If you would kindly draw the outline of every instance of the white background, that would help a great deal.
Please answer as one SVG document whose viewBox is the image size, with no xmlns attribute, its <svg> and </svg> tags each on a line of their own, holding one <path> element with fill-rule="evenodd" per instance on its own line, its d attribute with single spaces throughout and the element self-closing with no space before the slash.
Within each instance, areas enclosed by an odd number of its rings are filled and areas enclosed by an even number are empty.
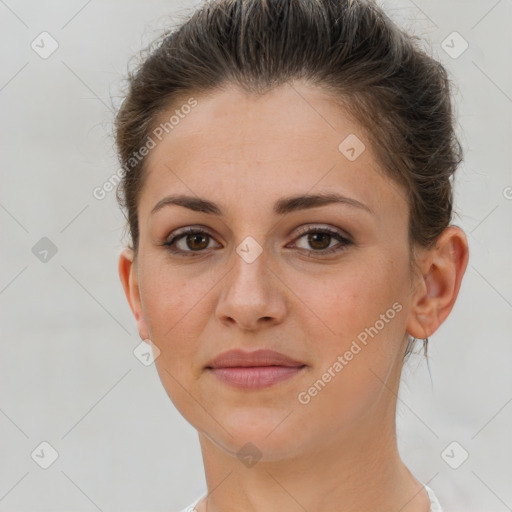
<svg viewBox="0 0 512 512">
<path fill-rule="evenodd" d="M 91 193 L 119 169 L 113 148 L 112 111 L 119 103 L 118 91 L 130 58 L 161 33 L 161 28 L 182 18 L 193 3 L 169 1 L 0 1 L 0 136 L 2 145 L 0 203 L 1 242 L 0 265 L 0 511 L 178 511 L 206 490 L 196 431 L 180 416 L 165 393 L 154 367 L 142 365 L 131 353 L 140 341 L 117 275 L 117 258 L 121 249 L 124 220 L 112 192 L 100 202 Z M 423 38 L 448 69 L 456 85 L 459 132 L 466 158 L 457 174 L 455 223 L 464 228 L 470 242 L 470 261 L 457 304 L 448 320 L 429 341 L 431 380 L 421 355 L 414 356 L 405 370 L 399 399 L 398 432 L 401 454 L 415 475 L 434 489 L 446 511 L 511 511 L 512 325 L 511 220 L 512 209 L 511 140 L 512 85 L 511 52 L 512 0 L 387 1 L 383 4 L 389 15 Z M 48 59 L 42 59 L 30 46 L 42 31 L 48 31 L 60 46 Z M 44 440 L 60 455 L 46 471 L 32 460 L 31 453 Z M 470 454 L 458 469 L 450 468 L 440 454 L 454 440 Z M 455 60 L 440 45 L 455 30 L 469 43 L 469 48 Z M 31 251 L 42 237 L 50 238 L 58 252 L 44 264 Z"/>
</svg>

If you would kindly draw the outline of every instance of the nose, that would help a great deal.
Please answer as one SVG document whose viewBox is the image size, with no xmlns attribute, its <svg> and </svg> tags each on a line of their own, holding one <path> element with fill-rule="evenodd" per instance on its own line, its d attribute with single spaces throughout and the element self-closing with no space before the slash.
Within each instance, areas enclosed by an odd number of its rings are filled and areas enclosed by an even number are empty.
<svg viewBox="0 0 512 512">
<path fill-rule="evenodd" d="M 237 325 L 243 331 L 255 331 L 262 328 L 277 325 L 283 321 L 286 315 L 287 303 L 284 291 L 287 289 L 271 268 L 264 250 L 254 261 L 248 262 L 236 252 L 234 256 L 234 265 L 222 281 L 222 288 L 216 310 L 217 317 L 225 324 L 229 326 Z"/>
</svg>

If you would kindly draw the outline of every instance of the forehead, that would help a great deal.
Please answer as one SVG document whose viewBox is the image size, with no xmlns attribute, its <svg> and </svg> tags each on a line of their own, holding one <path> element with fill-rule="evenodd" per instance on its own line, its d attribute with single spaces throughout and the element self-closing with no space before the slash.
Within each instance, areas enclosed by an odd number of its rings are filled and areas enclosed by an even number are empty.
<svg viewBox="0 0 512 512">
<path fill-rule="evenodd" d="M 174 125 L 171 130 L 164 131 L 163 137 L 176 145 L 187 143 L 183 148 L 201 149 L 213 156 L 222 156 L 228 148 L 232 151 L 237 148 L 239 157 L 257 157 L 264 160 L 274 160 L 292 156 L 291 150 L 295 150 L 297 157 L 318 156 L 319 151 L 328 151 L 338 155 L 338 146 L 344 137 L 352 133 L 362 140 L 366 138 L 362 127 L 331 97 L 326 95 L 321 89 L 300 83 L 287 83 L 262 95 L 250 94 L 230 84 L 222 89 L 194 97 L 197 104 L 192 108 L 185 108 L 191 97 L 182 96 L 169 110 L 161 114 L 156 124 L 164 127 L 172 116 Z M 179 115 L 181 109 L 187 113 Z M 152 152 L 153 157 L 159 152 Z M 288 143 L 284 148 L 282 142 Z"/>
<path fill-rule="evenodd" d="M 147 156 L 145 194 L 156 201 L 164 190 L 173 192 L 177 190 L 228 198 L 245 196 L 277 199 L 284 194 L 303 193 L 312 189 L 338 189 L 342 193 L 351 194 L 373 208 L 387 198 L 395 201 L 403 199 L 403 191 L 386 177 L 378 165 L 363 128 L 332 98 L 319 89 L 295 83 L 281 86 L 264 95 L 249 94 L 233 86 L 204 95 L 194 95 L 195 106 L 188 108 L 190 97 L 184 97 L 161 115 L 156 124 L 160 126 L 161 138 Z"/>
</svg>

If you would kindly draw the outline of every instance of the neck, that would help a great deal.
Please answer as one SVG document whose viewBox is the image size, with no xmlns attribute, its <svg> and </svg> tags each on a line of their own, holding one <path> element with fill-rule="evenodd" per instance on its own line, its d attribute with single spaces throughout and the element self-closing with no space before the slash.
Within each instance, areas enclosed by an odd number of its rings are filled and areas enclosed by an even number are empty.
<svg viewBox="0 0 512 512">
<path fill-rule="evenodd" d="M 416 480 L 401 460 L 397 447 L 395 421 L 396 401 L 390 400 L 384 407 L 380 402 L 381 418 L 376 422 L 375 411 L 369 411 L 366 418 L 351 429 L 336 433 L 334 441 L 328 444 L 323 440 L 310 449 L 278 460 L 267 460 L 263 458 L 253 465 L 246 466 L 234 455 L 221 448 L 200 432 L 199 437 L 204 463 L 208 494 L 196 507 L 198 512 L 274 512 L 294 512 L 301 509 L 310 512 L 333 510 L 340 512 L 375 512 L 393 510 L 404 512 L 428 512 L 430 508 L 429 498 L 421 483 Z"/>
</svg>

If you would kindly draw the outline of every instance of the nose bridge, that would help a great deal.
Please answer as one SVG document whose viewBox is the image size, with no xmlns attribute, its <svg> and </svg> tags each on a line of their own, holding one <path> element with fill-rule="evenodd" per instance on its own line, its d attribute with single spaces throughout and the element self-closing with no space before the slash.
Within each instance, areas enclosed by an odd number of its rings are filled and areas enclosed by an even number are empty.
<svg viewBox="0 0 512 512">
<path fill-rule="evenodd" d="M 254 237 L 248 236 L 237 246 L 233 260 L 233 267 L 228 280 L 228 292 L 236 297 L 237 301 L 249 303 L 262 303 L 266 300 L 265 296 L 268 292 L 267 281 L 269 277 L 268 262 L 268 251 Z"/>
<path fill-rule="evenodd" d="M 283 295 L 279 292 L 279 286 L 273 273 L 269 267 L 269 256 L 268 251 L 252 237 L 248 236 L 236 247 L 236 252 L 233 256 L 233 265 L 224 282 L 222 291 L 217 308 L 217 316 L 222 319 L 237 323 L 241 327 L 245 329 L 252 329 L 256 328 L 260 319 L 268 320 L 281 321 L 285 311 Z"/>
</svg>

